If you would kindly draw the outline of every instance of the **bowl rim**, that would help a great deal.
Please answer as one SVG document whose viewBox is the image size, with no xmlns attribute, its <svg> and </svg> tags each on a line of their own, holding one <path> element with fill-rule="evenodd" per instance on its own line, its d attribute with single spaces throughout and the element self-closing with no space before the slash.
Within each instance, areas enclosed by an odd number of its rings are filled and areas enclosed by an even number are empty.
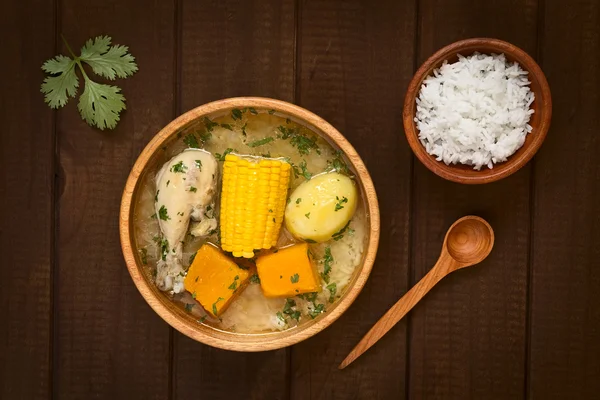
<svg viewBox="0 0 600 400">
<path fill-rule="evenodd" d="M 430 171 L 447 180 L 465 184 L 481 184 L 494 182 L 509 176 L 516 172 L 529 162 L 539 149 L 546 137 L 550 126 L 552 111 L 551 93 L 548 82 L 542 70 L 534 59 L 522 49 L 508 42 L 498 39 L 481 37 L 467 39 L 454 42 L 438 50 L 425 61 L 414 74 L 410 82 L 405 96 L 403 110 L 403 122 L 405 135 L 413 152 L 417 157 Z M 437 161 L 434 156 L 428 154 L 418 138 L 418 130 L 414 121 L 416 109 L 415 103 L 423 81 L 440 62 L 462 51 L 475 52 L 481 47 L 495 50 L 512 58 L 523 60 L 519 62 L 522 68 L 529 72 L 529 76 L 534 76 L 540 87 L 535 99 L 540 105 L 538 109 L 541 115 L 541 120 L 530 143 L 521 155 L 517 158 L 512 158 L 516 153 L 503 163 L 505 167 L 501 170 L 497 168 L 485 170 L 485 174 L 478 176 L 466 175 L 458 168 L 451 172 L 440 166 L 441 161 Z M 450 168 L 455 167 L 451 163 Z"/>
<path fill-rule="evenodd" d="M 274 350 L 292 345 L 311 337 L 328 327 L 334 322 L 349 308 L 363 288 L 373 268 L 380 236 L 380 218 L 378 201 L 373 182 L 362 160 L 354 148 L 337 129 L 317 115 L 303 108 L 281 100 L 261 97 L 237 97 L 218 100 L 199 106 L 184 113 L 169 123 L 154 136 L 139 155 L 127 179 L 121 201 L 119 226 L 121 247 L 127 268 L 137 289 L 148 304 L 163 320 L 183 334 L 197 341 L 211 346 L 228 350 L 248 352 Z M 226 332 L 224 337 L 210 335 L 202 325 L 192 326 L 188 319 L 168 307 L 169 300 L 164 296 L 157 295 L 158 290 L 145 276 L 137 262 L 134 247 L 133 231 L 130 217 L 133 211 L 134 194 L 145 168 L 157 150 L 182 128 L 199 118 L 230 109 L 250 107 L 272 110 L 284 114 L 311 128 L 312 127 L 327 140 L 331 141 L 341 150 L 356 172 L 358 184 L 362 187 L 367 212 L 369 216 L 369 235 L 362 264 L 358 266 L 357 274 L 353 285 L 348 287 L 333 309 L 323 314 L 305 327 L 281 331 L 283 338 L 277 332 L 264 334 L 247 334 Z M 219 330 L 212 331 L 212 327 L 210 332 L 224 332 Z"/>
</svg>

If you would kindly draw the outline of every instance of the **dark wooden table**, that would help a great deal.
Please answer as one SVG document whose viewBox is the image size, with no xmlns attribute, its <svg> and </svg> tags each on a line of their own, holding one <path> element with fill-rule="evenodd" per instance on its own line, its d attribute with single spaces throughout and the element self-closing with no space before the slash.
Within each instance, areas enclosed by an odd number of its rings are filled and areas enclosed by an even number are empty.
<svg viewBox="0 0 600 400">
<path fill-rule="evenodd" d="M 2 44 L 0 115 L 0 247 L 0 399 L 376 399 L 599 399 L 600 393 L 600 2 L 595 0 L 573 2 L 546 0 L 422 0 L 410 1 L 254 0 L 250 1 L 10 0 L 2 2 L 0 21 Z M 268 96 L 293 102 L 316 112 L 337 127 L 357 148 L 371 172 L 381 202 L 382 234 L 376 265 L 362 294 L 344 316 L 320 335 L 288 349 L 252 354 L 221 351 L 195 342 L 173 330 L 150 309 L 135 288 L 124 265 L 118 238 L 118 212 L 121 193 L 132 164 L 149 139 L 175 116 L 207 101 L 238 95 Z M 447 182 L 430 173 L 414 158 L 403 135 L 401 112 L 406 87 L 415 69 L 438 48 L 461 38 L 488 36 L 508 40 L 532 54 L 546 73 L 553 93 L 554 117 L 548 137 L 535 159 L 515 175 L 497 183 L 472 188 Z M 109 33 L 116 43 L 128 44 L 141 70 L 132 78 L 118 81 L 128 101 L 117 130 L 103 132 L 89 127 L 79 117 L 74 99 L 57 113 L 47 107 L 40 92 L 42 62 L 65 50 L 59 39 L 60 32 L 78 49 L 89 37 Z M 337 365 L 374 322 L 428 270 L 437 258 L 445 230 L 458 217 L 472 213 L 486 217 L 496 230 L 497 242 L 491 257 L 480 266 L 450 275 L 377 345 L 348 369 L 338 372 Z"/>
</svg>

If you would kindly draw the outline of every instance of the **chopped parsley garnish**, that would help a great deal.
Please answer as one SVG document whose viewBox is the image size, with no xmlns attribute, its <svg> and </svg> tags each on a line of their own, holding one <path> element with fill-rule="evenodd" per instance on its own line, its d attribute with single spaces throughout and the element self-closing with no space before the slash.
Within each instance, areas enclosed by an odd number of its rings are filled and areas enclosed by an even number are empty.
<svg viewBox="0 0 600 400">
<path fill-rule="evenodd" d="M 302 198 L 297 198 L 296 200 L 296 204 L 300 204 L 302 200 Z"/>
<path fill-rule="evenodd" d="M 155 213 L 151 215 L 150 218 L 153 219 L 157 219 L 157 214 Z"/>
<path fill-rule="evenodd" d="M 239 109 L 232 109 L 231 114 L 233 120 L 238 120 L 242 118 L 242 111 Z"/>
<path fill-rule="evenodd" d="M 332 264 L 334 260 L 331 253 L 331 249 L 329 246 L 325 248 L 324 260 L 323 258 L 324 269 L 322 275 L 323 280 L 327 283 L 329 283 L 329 275 L 331 271 L 332 265 Z"/>
<path fill-rule="evenodd" d="M 196 137 L 193 133 L 189 133 L 191 134 L 186 135 L 183 140 L 184 144 L 185 144 L 190 148 L 198 148 L 200 147 L 198 141 Z"/>
<path fill-rule="evenodd" d="M 185 304 L 185 309 L 187 312 L 191 312 L 194 306 L 194 304 Z"/>
<path fill-rule="evenodd" d="M 305 160 L 301 160 L 303 161 L 299 164 L 301 170 L 301 174 L 306 180 L 310 180 L 312 178 L 312 174 L 307 170 L 307 164 Z"/>
<path fill-rule="evenodd" d="M 179 162 L 173 165 L 170 170 L 172 172 L 179 173 L 183 173 L 187 170 L 187 166 L 182 162 L 184 161 L 179 161 Z"/>
<path fill-rule="evenodd" d="M 299 280 L 299 275 L 296 273 L 290 277 L 291 283 L 297 283 Z"/>
<path fill-rule="evenodd" d="M 329 302 L 332 303 L 334 302 L 336 293 L 337 291 L 337 286 L 335 282 L 333 282 L 326 286 L 330 293 Z"/>
<path fill-rule="evenodd" d="M 241 131 L 242 129 L 242 134 L 245 138 L 247 136 L 246 127 L 247 127 L 247 123 L 246 123 L 242 126 Z"/>
<path fill-rule="evenodd" d="M 310 219 L 310 212 L 309 212 L 305 214 L 305 217 L 308 219 Z"/>
<path fill-rule="evenodd" d="M 352 175 L 346 163 L 344 162 L 343 157 L 341 151 L 337 150 L 335 153 L 334 157 L 332 160 L 328 161 L 328 168 L 347 175 Z"/>
<path fill-rule="evenodd" d="M 166 221 L 171 219 L 168 215 L 168 213 L 167 208 L 163 205 L 162 205 L 159 210 L 159 218 L 162 220 Z"/>
<path fill-rule="evenodd" d="M 212 133 L 211 133 L 208 131 L 200 134 L 200 138 L 203 143 L 206 144 L 212 137 Z"/>
<path fill-rule="evenodd" d="M 155 197 L 155 202 L 159 201 L 158 200 L 158 197 L 160 190 L 157 190 Z"/>
<path fill-rule="evenodd" d="M 202 169 L 202 164 L 201 160 L 197 159 L 196 161 L 195 159 L 195 164 L 197 168 L 201 171 Z"/>
<path fill-rule="evenodd" d="M 197 188 L 193 186 L 192 185 L 189 189 L 190 192 L 197 192 Z"/>
<path fill-rule="evenodd" d="M 296 307 L 296 302 L 292 299 L 287 298 L 289 299 L 286 299 L 286 303 L 283 309 L 283 314 L 287 315 L 291 318 L 297 320 L 295 321 L 299 321 L 301 315 L 300 311 L 294 309 L 295 305 Z"/>
<path fill-rule="evenodd" d="M 170 181 L 169 179 L 166 183 L 166 187 L 168 187 L 170 183 Z"/>
<path fill-rule="evenodd" d="M 334 212 L 335 211 L 338 211 L 344 208 L 343 204 L 348 202 L 348 200 L 345 196 L 340 199 L 337 195 L 336 197 L 337 203 L 336 203 Z"/>
<path fill-rule="evenodd" d="M 272 115 L 276 112 L 274 111 L 276 110 L 272 109 L 268 111 L 268 114 Z"/>
<path fill-rule="evenodd" d="M 193 262 L 197 253 L 196 252 L 192 254 L 189 258 L 189 264 L 191 265 Z"/>
<path fill-rule="evenodd" d="M 220 126 L 231 131 L 233 131 L 233 129 L 232 125 L 226 123 L 222 123 L 221 125 L 220 123 Z"/>
<path fill-rule="evenodd" d="M 305 240 L 305 242 L 314 244 L 315 242 L 316 244 L 316 241 L 312 239 L 307 238 L 303 240 Z"/>
<path fill-rule="evenodd" d="M 204 123 L 206 128 L 209 133 L 213 131 L 214 127 L 218 126 L 219 124 L 215 122 L 214 122 L 207 117 L 204 117 L 203 120 Z"/>
<path fill-rule="evenodd" d="M 207 316 L 205 315 L 203 316 L 196 322 L 201 323 L 202 323 L 206 320 Z"/>
<path fill-rule="evenodd" d="M 318 304 L 314 309 L 309 312 L 309 316 L 313 319 L 317 317 L 320 314 L 324 312 L 324 304 Z"/>
<path fill-rule="evenodd" d="M 286 321 L 281 311 L 278 311 L 276 314 L 277 318 L 284 323 L 286 322 Z"/>
<path fill-rule="evenodd" d="M 219 161 L 225 161 L 225 159 L 226 155 L 231 153 L 233 150 L 232 148 L 228 148 L 222 153 L 224 154 L 215 153 L 215 158 Z"/>
<path fill-rule="evenodd" d="M 147 250 L 146 248 L 142 248 L 138 251 L 140 251 L 140 255 L 141 261 L 143 265 L 147 265 Z"/>
<path fill-rule="evenodd" d="M 234 291 L 237 290 L 237 280 L 234 280 L 230 286 L 227 288 Z"/>
<path fill-rule="evenodd" d="M 276 139 L 272 137 L 267 137 L 265 138 L 248 143 L 247 142 L 247 146 L 252 147 L 256 147 L 264 145 L 274 141 Z"/>
<path fill-rule="evenodd" d="M 248 108 L 248 109 L 251 114 L 256 115 L 258 114 L 257 110 L 255 108 L 251 107 Z"/>
<path fill-rule="evenodd" d="M 218 302 L 220 301 L 224 301 L 225 299 L 221 297 L 220 297 L 215 301 L 217 302 L 213 303 L 212 308 L 213 313 L 216 317 L 217 313 L 217 307 L 216 307 Z"/>
<path fill-rule="evenodd" d="M 261 156 L 266 158 L 270 158 L 272 157 L 270 151 L 269 152 L 261 154 Z"/>
<path fill-rule="evenodd" d="M 341 230 L 333 234 L 332 237 L 335 241 L 342 239 L 345 232 L 348 228 L 351 221 L 351 219 Z"/>
<path fill-rule="evenodd" d="M 254 273 L 256 274 L 251 275 L 251 277 L 249 279 L 251 283 L 260 283 L 260 279 L 258 275 L 258 274 Z"/>
</svg>

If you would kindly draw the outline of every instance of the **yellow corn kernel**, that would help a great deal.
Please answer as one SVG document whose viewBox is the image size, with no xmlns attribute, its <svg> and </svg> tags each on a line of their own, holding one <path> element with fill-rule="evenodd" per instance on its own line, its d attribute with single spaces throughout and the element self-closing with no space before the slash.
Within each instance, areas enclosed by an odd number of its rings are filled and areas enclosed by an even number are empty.
<svg viewBox="0 0 600 400">
<path fill-rule="evenodd" d="M 235 155 L 229 154 L 224 159 L 220 216 L 221 232 L 221 246 L 223 250 L 233 253 L 233 257 L 241 257 L 252 258 L 256 249 L 269 249 L 277 243 L 284 215 L 291 170 L 290 164 L 284 161 L 272 159 L 262 159 L 258 161 L 247 160 Z"/>
</svg>

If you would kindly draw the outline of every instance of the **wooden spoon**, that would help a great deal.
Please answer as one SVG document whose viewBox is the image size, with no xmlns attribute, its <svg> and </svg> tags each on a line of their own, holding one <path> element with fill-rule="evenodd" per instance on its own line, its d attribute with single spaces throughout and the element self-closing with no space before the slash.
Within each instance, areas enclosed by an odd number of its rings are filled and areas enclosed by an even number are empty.
<svg viewBox="0 0 600 400">
<path fill-rule="evenodd" d="M 440 257 L 434 267 L 412 288 L 377 322 L 354 348 L 340 365 L 338 369 L 344 369 L 357 358 L 372 346 L 413 308 L 429 291 L 436 284 L 444 277 L 453 271 L 480 263 L 490 254 L 494 244 L 494 234 L 490 225 L 480 217 L 472 216 L 465 216 L 454 223 L 446 233 Z"/>
</svg>

